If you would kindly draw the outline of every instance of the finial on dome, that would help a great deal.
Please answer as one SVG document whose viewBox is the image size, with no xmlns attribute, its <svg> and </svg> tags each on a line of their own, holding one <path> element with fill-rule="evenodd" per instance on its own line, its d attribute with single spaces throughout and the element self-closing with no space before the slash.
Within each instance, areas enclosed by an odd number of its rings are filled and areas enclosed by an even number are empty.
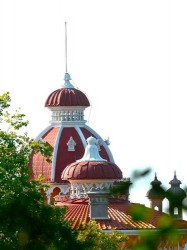
<svg viewBox="0 0 187 250">
<path fill-rule="evenodd" d="M 73 84 L 70 82 L 71 78 L 69 73 L 66 72 L 64 78 L 64 83 L 62 87 L 65 88 L 74 88 Z"/>
<path fill-rule="evenodd" d="M 70 74 L 66 72 L 64 78 L 65 81 L 70 81 L 71 79 L 71 78 Z"/>
<path fill-rule="evenodd" d="M 174 172 L 174 176 L 173 180 L 172 180 L 168 183 L 171 184 L 171 187 L 179 187 L 181 183 L 181 181 L 177 179 L 176 172 L 175 170 Z"/>
<path fill-rule="evenodd" d="M 84 155 L 79 161 L 78 159 L 79 163 L 81 161 L 108 161 L 104 159 L 99 155 L 98 146 L 95 144 L 97 144 L 97 140 L 93 137 L 92 136 L 87 139 L 87 146 L 86 146 Z"/>
<path fill-rule="evenodd" d="M 176 169 L 174 172 L 174 178 L 177 178 L 176 173 Z"/>
<path fill-rule="evenodd" d="M 159 187 L 162 183 L 158 180 L 156 171 L 155 174 L 155 178 L 154 179 L 150 184 L 153 186 L 159 185 Z"/>
<path fill-rule="evenodd" d="M 155 180 L 157 180 L 157 173 L 155 171 Z"/>
</svg>

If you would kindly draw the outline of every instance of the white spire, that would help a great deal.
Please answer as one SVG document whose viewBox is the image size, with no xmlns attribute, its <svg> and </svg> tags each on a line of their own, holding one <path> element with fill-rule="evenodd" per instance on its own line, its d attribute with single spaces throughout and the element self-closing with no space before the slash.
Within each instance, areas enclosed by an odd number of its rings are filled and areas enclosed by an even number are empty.
<svg viewBox="0 0 187 250">
<path fill-rule="evenodd" d="M 84 155 L 79 161 L 78 159 L 79 163 L 81 161 L 108 161 L 104 159 L 99 155 L 98 146 L 96 145 L 97 141 L 94 137 L 93 138 L 92 136 L 87 139 L 87 146 L 86 146 Z"/>
</svg>

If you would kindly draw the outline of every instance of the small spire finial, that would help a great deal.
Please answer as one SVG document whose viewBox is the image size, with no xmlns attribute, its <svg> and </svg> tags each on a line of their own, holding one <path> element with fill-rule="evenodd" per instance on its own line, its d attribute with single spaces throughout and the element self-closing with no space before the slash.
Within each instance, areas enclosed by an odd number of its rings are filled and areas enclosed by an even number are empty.
<svg viewBox="0 0 187 250">
<path fill-rule="evenodd" d="M 67 74 L 67 22 L 65 22 L 65 71 Z"/>
<path fill-rule="evenodd" d="M 155 171 L 155 180 L 157 180 L 157 173 Z"/>
<path fill-rule="evenodd" d="M 176 179 L 176 169 L 174 172 L 174 176 Z"/>
</svg>

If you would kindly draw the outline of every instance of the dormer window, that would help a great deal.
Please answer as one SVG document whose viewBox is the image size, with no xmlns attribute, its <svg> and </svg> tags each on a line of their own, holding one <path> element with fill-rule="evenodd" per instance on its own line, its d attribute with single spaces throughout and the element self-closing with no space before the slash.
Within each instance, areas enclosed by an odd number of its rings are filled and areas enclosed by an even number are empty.
<svg viewBox="0 0 187 250">
<path fill-rule="evenodd" d="M 68 151 L 75 151 L 76 142 L 73 140 L 72 135 L 67 143 L 68 149 Z"/>
</svg>

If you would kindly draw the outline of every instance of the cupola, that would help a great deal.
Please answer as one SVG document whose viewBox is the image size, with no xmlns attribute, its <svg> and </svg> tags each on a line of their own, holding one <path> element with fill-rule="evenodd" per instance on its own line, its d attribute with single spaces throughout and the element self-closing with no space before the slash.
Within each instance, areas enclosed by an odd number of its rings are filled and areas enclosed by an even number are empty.
<svg viewBox="0 0 187 250">
<path fill-rule="evenodd" d="M 52 118 L 51 123 L 56 123 L 65 122 L 70 123 L 74 122 L 81 123 L 85 123 L 84 116 L 84 112 L 85 108 L 89 107 L 90 103 L 87 97 L 83 92 L 76 88 L 74 86 L 70 81 L 71 79 L 69 73 L 65 73 L 64 81 L 64 85 L 61 88 L 54 91 L 49 95 L 45 103 L 45 107 L 49 108 L 51 110 L 52 114 Z"/>
<path fill-rule="evenodd" d="M 84 112 L 90 105 L 87 95 L 74 85 L 70 75 L 67 70 L 67 38 L 65 48 L 66 56 L 66 66 L 64 80 L 62 87 L 55 90 L 48 95 L 44 106 L 51 111 L 52 117 L 47 126 L 41 132 L 36 139 L 44 141 L 51 145 L 53 152 L 51 162 L 47 162 L 41 153 L 32 154 L 29 165 L 31 169 L 33 179 L 37 179 L 40 174 L 44 177 L 44 183 L 50 183 L 50 187 L 47 191 L 48 202 L 56 195 L 60 193 L 65 195 L 69 193 L 69 184 L 68 180 L 75 180 L 73 192 L 77 193 L 77 183 L 85 180 L 90 179 L 92 183 L 98 182 L 99 179 L 102 184 L 105 180 L 105 185 L 122 176 L 121 172 L 114 162 L 112 154 L 107 143 L 94 129 L 87 125 L 87 121 L 84 115 Z M 90 154 L 92 158 L 87 159 L 88 155 L 84 152 L 87 145 L 87 139 L 94 136 L 94 143 L 90 142 L 92 144 L 91 148 L 95 147 L 99 147 L 99 154 L 95 151 L 97 155 Z M 61 175 L 63 172 L 63 176 L 66 180 L 62 180 Z M 91 184 L 87 183 L 87 188 Z M 65 173 L 63 171 L 66 167 Z"/>
<path fill-rule="evenodd" d="M 122 173 L 118 166 L 114 163 L 108 161 L 100 156 L 98 148 L 98 143 L 96 139 L 92 136 L 87 139 L 87 145 L 85 149 L 85 152 L 82 158 L 68 165 L 63 171 L 61 176 L 62 180 L 67 180 L 71 183 L 72 197 L 75 196 L 77 197 L 84 194 L 87 196 L 87 192 L 92 188 L 103 188 L 108 189 L 114 182 L 114 181 L 122 179 Z"/>
<path fill-rule="evenodd" d="M 86 146 L 84 155 L 81 159 L 76 161 L 76 162 L 70 164 L 66 167 L 62 173 L 62 179 L 67 180 L 85 180 L 94 179 L 98 180 L 101 179 L 108 180 L 106 179 L 112 180 L 122 179 L 122 173 L 118 166 L 116 164 L 109 162 L 101 157 L 98 150 L 97 141 L 94 137 L 89 137 L 87 140 L 87 146 Z"/>
<path fill-rule="evenodd" d="M 146 195 L 150 201 L 151 208 L 152 208 L 161 212 L 162 212 L 162 202 L 165 197 L 165 192 L 163 188 L 161 186 L 162 183 L 157 179 L 157 176 L 155 172 L 155 177 L 153 181 L 150 183 L 152 187 L 147 193 Z"/>
<path fill-rule="evenodd" d="M 168 183 L 172 186 L 166 191 L 166 198 L 168 199 L 169 203 L 169 211 L 171 215 L 178 219 L 182 219 L 182 208 L 183 204 L 182 203 L 184 199 L 186 196 L 186 192 L 181 188 L 180 187 L 181 181 L 177 179 L 176 172 L 174 172 L 174 178 Z"/>
</svg>

